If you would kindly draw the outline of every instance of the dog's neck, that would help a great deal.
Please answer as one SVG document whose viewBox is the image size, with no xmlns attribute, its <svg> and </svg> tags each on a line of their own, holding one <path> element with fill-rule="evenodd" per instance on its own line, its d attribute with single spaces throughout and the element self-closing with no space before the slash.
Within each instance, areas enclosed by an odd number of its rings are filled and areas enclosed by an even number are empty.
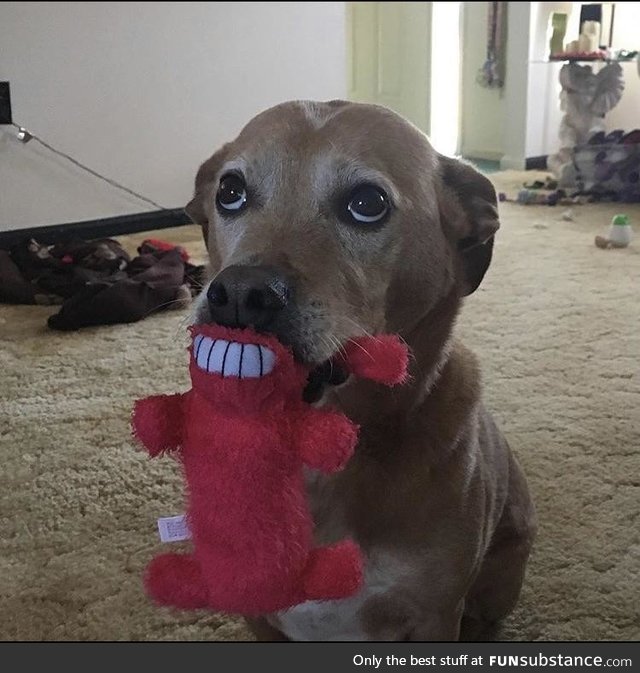
<svg viewBox="0 0 640 673">
<path fill-rule="evenodd" d="M 400 388 L 389 388 L 360 379 L 351 380 L 344 386 L 329 393 L 329 401 L 336 404 L 355 422 L 362 426 L 377 426 L 388 423 L 400 423 L 418 407 L 423 405 L 437 385 L 440 375 L 450 356 L 452 338 L 451 334 L 461 302 L 458 292 L 451 292 L 405 330 L 400 330 L 400 335 L 410 347 L 412 356 L 410 362 L 409 381 Z"/>
</svg>

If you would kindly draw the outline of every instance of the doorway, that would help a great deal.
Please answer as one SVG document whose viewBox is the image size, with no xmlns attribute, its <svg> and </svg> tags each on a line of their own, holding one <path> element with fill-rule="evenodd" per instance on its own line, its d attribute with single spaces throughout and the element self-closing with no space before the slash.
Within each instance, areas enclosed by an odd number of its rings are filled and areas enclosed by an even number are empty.
<svg viewBox="0 0 640 673">
<path fill-rule="evenodd" d="M 348 96 L 351 100 L 381 104 L 403 115 L 429 136 L 434 147 L 443 154 L 454 155 L 459 150 L 460 48 L 460 2 L 347 2 Z"/>
</svg>

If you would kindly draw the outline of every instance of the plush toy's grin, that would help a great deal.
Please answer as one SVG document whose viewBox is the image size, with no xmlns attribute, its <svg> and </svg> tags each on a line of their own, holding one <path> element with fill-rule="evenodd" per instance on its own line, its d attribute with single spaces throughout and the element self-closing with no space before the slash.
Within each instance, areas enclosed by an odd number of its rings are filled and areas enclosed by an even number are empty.
<svg viewBox="0 0 640 673">
<path fill-rule="evenodd" d="M 220 339 L 215 339 L 202 335 L 197 335 L 193 341 L 193 358 L 199 369 L 209 373 L 219 374 L 223 377 L 248 378 L 257 378 L 269 374 L 275 366 L 276 357 L 273 351 L 262 345 L 237 342 Z"/>
</svg>

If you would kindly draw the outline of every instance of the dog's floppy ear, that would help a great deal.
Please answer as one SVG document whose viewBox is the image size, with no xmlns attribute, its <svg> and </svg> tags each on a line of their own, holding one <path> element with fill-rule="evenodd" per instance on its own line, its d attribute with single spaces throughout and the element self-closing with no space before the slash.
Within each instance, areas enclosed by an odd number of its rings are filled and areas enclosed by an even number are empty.
<svg viewBox="0 0 640 673">
<path fill-rule="evenodd" d="M 202 226 L 205 243 L 207 240 L 209 219 L 207 213 L 206 207 L 207 201 L 213 199 L 213 183 L 222 164 L 225 158 L 227 145 L 226 145 L 217 152 L 200 166 L 195 179 L 195 186 L 194 195 L 190 202 L 185 206 L 184 210 L 194 223 Z"/>
<path fill-rule="evenodd" d="M 189 218 L 193 221 L 194 224 L 199 224 L 205 229 L 208 227 L 208 219 L 203 207 L 204 200 L 202 194 L 200 194 L 196 191 L 192 199 L 184 208 L 184 210 Z"/>
<path fill-rule="evenodd" d="M 442 222 L 456 249 L 460 269 L 463 295 L 468 295 L 475 291 L 480 284 L 490 264 L 493 250 L 494 236 L 499 227 L 499 220 L 495 190 L 490 181 L 469 164 L 461 160 L 439 156 L 439 167 L 442 184 L 439 193 L 439 206 Z"/>
</svg>

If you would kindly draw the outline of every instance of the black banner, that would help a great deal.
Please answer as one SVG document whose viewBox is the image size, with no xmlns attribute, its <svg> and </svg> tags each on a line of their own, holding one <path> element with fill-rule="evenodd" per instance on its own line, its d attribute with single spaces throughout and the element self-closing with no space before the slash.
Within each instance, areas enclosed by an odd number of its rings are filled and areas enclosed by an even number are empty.
<svg viewBox="0 0 640 673">
<path fill-rule="evenodd" d="M 6 660 L 20 661 L 20 669 L 31 670 L 29 665 L 64 666 L 65 670 L 88 670 L 120 664 L 127 669 L 143 664 L 144 670 L 157 669 L 257 672 L 299 671 L 303 673 L 334 673 L 349 671 L 368 673 L 399 670 L 418 672 L 430 670 L 467 671 L 546 671 L 558 669 L 565 671 L 592 671 L 596 669 L 623 669 L 627 671 L 640 671 L 640 642 L 481 643 L 221 643 L 157 643 L 5 643 L 3 647 Z"/>
</svg>

